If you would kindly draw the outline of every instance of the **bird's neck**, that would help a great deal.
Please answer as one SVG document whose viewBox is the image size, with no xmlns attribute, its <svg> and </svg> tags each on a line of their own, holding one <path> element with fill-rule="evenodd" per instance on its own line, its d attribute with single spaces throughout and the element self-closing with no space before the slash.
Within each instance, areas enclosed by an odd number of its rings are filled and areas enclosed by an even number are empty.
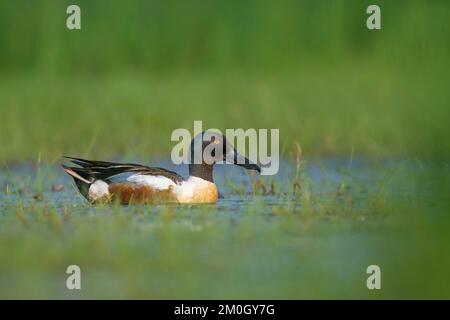
<svg viewBox="0 0 450 320">
<path fill-rule="evenodd" d="M 213 176 L 213 165 L 203 164 L 190 164 L 189 167 L 189 175 L 192 176 L 197 177 L 210 182 L 214 183 Z"/>
</svg>

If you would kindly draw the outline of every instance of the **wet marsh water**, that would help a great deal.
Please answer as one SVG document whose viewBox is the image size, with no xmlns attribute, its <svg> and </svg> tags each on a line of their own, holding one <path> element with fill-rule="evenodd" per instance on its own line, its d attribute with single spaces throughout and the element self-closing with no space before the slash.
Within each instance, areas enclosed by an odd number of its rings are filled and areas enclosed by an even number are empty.
<svg viewBox="0 0 450 320">
<path fill-rule="evenodd" d="M 9 166 L 0 172 L 1 199 L 0 229 L 0 281 L 2 297 L 113 298 L 305 298 L 449 297 L 449 288 L 442 285 L 448 277 L 441 274 L 450 264 L 449 256 L 442 254 L 448 239 L 446 226 L 444 193 L 436 193 L 436 177 L 448 174 L 448 165 L 401 160 L 378 161 L 361 158 L 313 158 L 301 163 L 299 171 L 296 163 L 288 160 L 283 161 L 278 176 L 261 178 L 238 167 L 218 166 L 215 172 L 215 179 L 222 196 L 215 205 L 186 206 L 178 205 L 89 205 L 78 193 L 71 180 L 57 164 Z M 65 268 L 70 264 L 79 264 L 83 272 L 83 290 L 74 293 L 65 288 Z M 378 292 L 369 291 L 365 285 L 367 265 L 379 264 L 383 272 L 383 290 Z M 165 167 L 186 176 L 187 168 L 156 161 L 150 165 Z M 425 273 L 427 282 L 421 280 Z"/>
<path fill-rule="evenodd" d="M 386 188 L 386 192 L 399 198 L 411 196 L 424 196 L 425 188 L 418 193 L 416 184 L 403 180 L 404 184 L 395 183 L 394 175 L 404 175 L 402 178 L 410 174 L 414 177 L 419 167 L 433 167 L 433 163 L 423 164 L 402 160 L 381 161 L 377 162 L 362 158 L 350 161 L 346 158 L 317 158 L 302 162 L 298 170 L 297 164 L 289 160 L 282 161 L 279 173 L 273 176 L 260 176 L 254 172 L 230 165 L 216 165 L 214 174 L 214 178 L 220 193 L 220 198 L 217 205 L 224 209 L 237 209 L 233 205 L 243 204 L 256 199 L 263 200 L 268 207 L 288 201 L 300 193 L 302 187 L 316 196 L 324 198 L 351 191 L 354 197 L 362 199 L 380 191 L 380 187 Z M 81 205 L 86 204 L 85 199 L 79 195 L 71 177 L 65 175 L 59 163 L 42 165 L 33 164 L 13 165 L 0 169 L 0 185 L 2 189 L 0 196 L 1 204 L 19 202 L 28 203 L 47 200 L 58 206 L 73 204 Z M 186 165 L 175 166 L 169 161 L 155 161 L 147 165 L 162 167 L 177 172 L 186 178 L 188 174 Z"/>
</svg>

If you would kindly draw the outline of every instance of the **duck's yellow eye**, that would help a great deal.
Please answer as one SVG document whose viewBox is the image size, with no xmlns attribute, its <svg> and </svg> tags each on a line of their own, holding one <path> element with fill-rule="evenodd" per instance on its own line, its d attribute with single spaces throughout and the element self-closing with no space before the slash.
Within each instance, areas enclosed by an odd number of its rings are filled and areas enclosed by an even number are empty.
<svg viewBox="0 0 450 320">
<path fill-rule="evenodd" d="M 220 144 L 220 140 L 217 139 L 212 142 L 212 143 L 216 144 Z"/>
</svg>

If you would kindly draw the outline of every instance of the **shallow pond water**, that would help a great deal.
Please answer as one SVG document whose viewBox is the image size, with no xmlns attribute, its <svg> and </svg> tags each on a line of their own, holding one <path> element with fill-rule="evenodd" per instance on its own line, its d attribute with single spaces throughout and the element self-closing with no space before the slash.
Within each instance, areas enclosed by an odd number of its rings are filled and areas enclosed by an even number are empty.
<svg viewBox="0 0 450 320">
<path fill-rule="evenodd" d="M 367 266 L 376 263 L 386 270 L 385 290 L 378 297 L 449 297 L 448 287 L 441 288 L 450 259 L 442 254 L 448 246 L 448 232 L 443 215 L 430 215 L 437 204 L 449 200 L 437 197 L 435 181 L 450 171 L 448 165 L 404 160 L 377 161 L 361 158 L 333 158 L 308 158 L 299 174 L 301 193 L 293 193 L 297 172 L 297 163 L 287 160 L 282 161 L 278 176 L 264 177 L 266 188 L 265 192 L 258 176 L 236 166 L 216 166 L 215 179 L 222 196 L 215 205 L 146 205 L 114 206 L 90 205 L 80 196 L 71 179 L 60 167 L 60 163 L 13 165 L 0 171 L 0 297 L 37 298 L 244 298 L 370 298 L 374 295 L 365 286 Z M 78 295 L 65 289 L 65 267 L 75 263 L 82 266 L 85 277 L 83 290 Z M 166 161 L 142 161 L 127 158 L 124 162 L 134 162 L 163 167 L 187 176 L 187 166 L 177 167 Z M 409 281 L 423 277 L 424 272 L 428 275 L 426 283 Z M 441 204 L 439 212 L 446 212 Z"/>
<path fill-rule="evenodd" d="M 233 165 L 215 165 L 214 178 L 220 193 L 220 198 L 214 208 L 235 213 L 247 212 L 249 202 L 253 208 L 259 208 L 263 212 L 270 212 L 274 206 L 292 204 L 293 208 L 299 207 L 301 202 L 297 201 L 300 189 L 323 202 L 340 195 L 352 194 L 352 201 L 363 201 L 383 192 L 398 199 L 407 199 L 411 197 L 427 197 L 427 182 L 419 181 L 420 173 L 436 166 L 436 164 L 404 160 L 390 160 L 376 161 L 364 158 L 356 158 L 352 159 L 336 157 L 328 158 L 313 158 L 302 162 L 299 167 L 297 163 L 286 159 L 281 162 L 278 175 L 261 177 L 254 172 Z M 2 206 L 20 201 L 26 206 L 36 202 L 47 201 L 57 208 L 67 205 L 86 205 L 86 201 L 78 192 L 71 177 L 64 173 L 59 163 L 38 165 L 32 164 L 13 165 L 0 170 L 0 198 Z M 144 161 L 134 161 L 136 162 L 169 169 L 187 177 L 188 170 L 186 165 L 176 166 L 169 161 L 156 161 L 148 163 Z M 443 165 L 444 171 L 449 171 L 448 165 Z M 86 206 L 81 206 L 79 210 L 86 210 Z"/>
</svg>

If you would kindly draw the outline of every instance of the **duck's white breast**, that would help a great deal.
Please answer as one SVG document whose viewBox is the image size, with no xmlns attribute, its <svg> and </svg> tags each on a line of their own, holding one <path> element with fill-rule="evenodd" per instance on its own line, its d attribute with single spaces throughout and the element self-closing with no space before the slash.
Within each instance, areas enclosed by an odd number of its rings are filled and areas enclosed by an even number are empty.
<svg viewBox="0 0 450 320">
<path fill-rule="evenodd" d="M 187 180 L 182 182 L 180 185 L 176 185 L 173 189 L 179 203 L 213 203 L 217 201 L 218 197 L 218 193 L 216 185 L 212 182 L 196 177 L 191 176 Z"/>
</svg>

